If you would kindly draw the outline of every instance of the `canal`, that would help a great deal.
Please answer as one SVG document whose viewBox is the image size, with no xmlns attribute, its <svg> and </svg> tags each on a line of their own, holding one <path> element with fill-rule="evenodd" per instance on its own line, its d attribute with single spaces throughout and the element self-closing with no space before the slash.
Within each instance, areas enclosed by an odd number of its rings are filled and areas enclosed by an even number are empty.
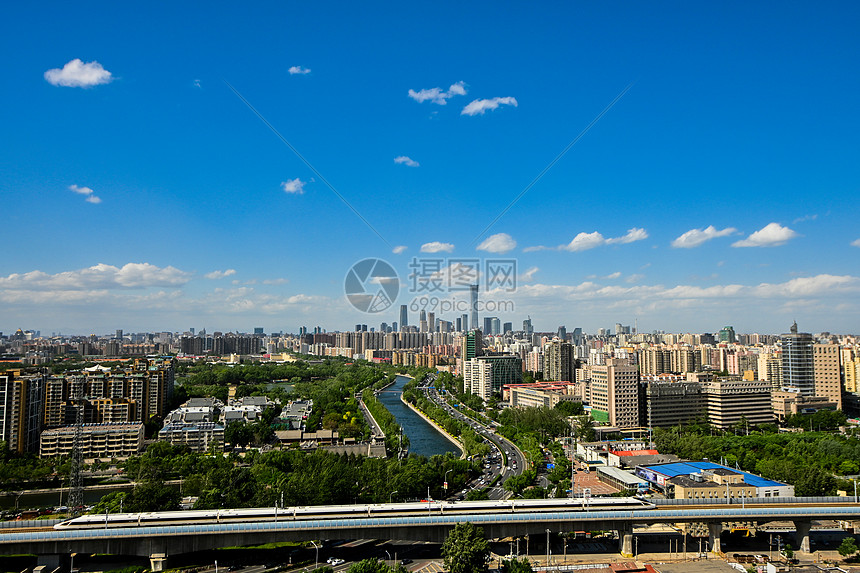
<svg viewBox="0 0 860 573">
<path fill-rule="evenodd" d="M 428 457 L 439 454 L 451 452 L 459 456 L 460 450 L 434 427 L 413 411 L 401 401 L 401 396 L 404 385 L 411 379 L 405 376 L 397 376 L 395 383 L 384 390 L 378 396 L 383 405 L 393 414 L 397 422 L 402 428 L 410 443 L 409 452 Z"/>
</svg>

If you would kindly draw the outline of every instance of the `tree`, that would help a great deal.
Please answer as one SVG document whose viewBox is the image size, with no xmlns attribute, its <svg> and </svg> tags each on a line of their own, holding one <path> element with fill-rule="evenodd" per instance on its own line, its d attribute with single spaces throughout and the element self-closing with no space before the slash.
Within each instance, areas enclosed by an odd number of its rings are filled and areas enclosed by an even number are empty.
<svg viewBox="0 0 860 573">
<path fill-rule="evenodd" d="M 838 548 L 839 554 L 846 558 L 853 555 L 859 551 L 858 547 L 854 538 L 852 537 L 845 537 Z"/>
<path fill-rule="evenodd" d="M 387 564 L 376 558 L 368 558 L 350 565 L 347 573 L 390 573 L 391 569 Z"/>
<path fill-rule="evenodd" d="M 794 556 L 794 552 L 792 547 L 790 544 L 786 544 L 782 552 L 784 556 L 788 559 L 792 559 Z"/>
<path fill-rule="evenodd" d="M 515 558 L 502 561 L 502 573 L 532 573 L 533 569 L 528 559 L 524 558 L 521 560 Z"/>
<path fill-rule="evenodd" d="M 452 573 L 484 573 L 488 571 L 490 549 L 482 528 L 467 522 L 458 524 L 452 529 L 442 546 L 443 563 L 446 570 Z"/>
</svg>

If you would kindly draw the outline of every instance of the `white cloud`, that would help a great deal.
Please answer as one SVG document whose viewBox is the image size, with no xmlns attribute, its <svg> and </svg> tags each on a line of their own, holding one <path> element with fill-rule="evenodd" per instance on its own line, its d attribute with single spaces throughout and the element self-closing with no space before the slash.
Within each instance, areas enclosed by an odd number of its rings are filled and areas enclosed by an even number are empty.
<svg viewBox="0 0 860 573">
<path fill-rule="evenodd" d="M 199 79 L 194 79 L 193 82 L 193 86 L 197 88 L 202 88 L 201 80 Z"/>
<path fill-rule="evenodd" d="M 86 196 L 85 201 L 95 204 L 99 204 L 102 200 L 94 194 L 94 191 L 90 188 L 85 186 L 81 187 L 77 185 L 70 185 L 69 189 L 75 193 L 80 194 Z"/>
<path fill-rule="evenodd" d="M 555 248 L 541 245 L 536 246 L 525 247 L 522 252 L 536 252 L 548 250 L 555 250 Z"/>
<path fill-rule="evenodd" d="M 860 238 L 859 238 L 854 241 L 850 243 L 850 245 L 856 247 L 860 247 Z"/>
<path fill-rule="evenodd" d="M 440 105 L 447 105 L 447 100 L 454 96 L 466 94 L 465 83 L 461 81 L 450 86 L 447 92 L 438 87 L 416 91 L 411 89 L 408 90 L 408 96 L 421 104 L 426 101 Z"/>
<path fill-rule="evenodd" d="M 539 271 L 539 267 L 532 267 L 517 277 L 518 282 L 522 283 L 526 283 L 534 281 L 534 275 Z"/>
<path fill-rule="evenodd" d="M 634 274 L 629 275 L 625 280 L 626 283 L 632 284 L 638 282 L 644 278 L 645 278 L 645 275 L 643 274 L 634 273 Z"/>
<path fill-rule="evenodd" d="M 736 233 L 737 229 L 730 227 L 720 230 L 716 229 L 713 224 L 703 229 L 692 229 L 684 233 L 675 239 L 671 244 L 672 247 L 679 248 L 692 248 L 697 247 L 715 238 L 729 236 Z"/>
<path fill-rule="evenodd" d="M 615 238 L 610 238 L 606 240 L 606 244 L 627 244 L 645 239 L 649 236 L 646 230 L 641 228 L 632 228 L 623 236 Z"/>
<path fill-rule="evenodd" d="M 392 253 L 396 254 L 400 254 L 404 252 L 408 249 L 408 247 L 403 245 L 397 245 L 399 246 L 395 246 L 392 250 Z"/>
<path fill-rule="evenodd" d="M 802 222 L 810 221 L 814 221 L 818 218 L 818 214 L 809 214 L 802 216 L 795 219 L 793 221 L 794 224 Z"/>
<path fill-rule="evenodd" d="M 497 233 L 484 240 L 477 248 L 477 250 L 491 252 L 489 253 L 503 254 L 513 250 L 517 245 L 516 241 L 507 233 Z"/>
<path fill-rule="evenodd" d="M 305 75 L 310 73 L 311 69 L 300 66 L 291 66 L 288 71 L 290 75 Z"/>
<path fill-rule="evenodd" d="M 304 186 L 308 183 L 301 181 L 298 177 L 281 183 L 281 187 L 283 191 L 289 194 L 295 194 L 299 195 L 304 193 Z"/>
<path fill-rule="evenodd" d="M 799 236 L 799 234 L 787 227 L 786 228 L 775 222 L 771 222 L 763 228 L 753 233 L 745 239 L 733 243 L 731 247 L 768 247 L 779 246 L 785 243 L 789 240 Z"/>
<path fill-rule="evenodd" d="M 607 240 L 597 231 L 591 233 L 579 232 L 569 244 L 560 246 L 559 249 L 575 252 L 587 250 L 603 245 Z"/>
<path fill-rule="evenodd" d="M 623 275 L 622 274 L 619 270 L 615 272 L 610 274 L 602 278 L 613 280 L 619 278 Z"/>
<path fill-rule="evenodd" d="M 146 263 L 128 263 L 122 267 L 100 263 L 89 268 L 50 274 L 38 270 L 20 274 L 11 274 L 6 277 L 0 277 L 0 288 L 12 290 L 20 289 L 39 290 L 67 290 L 129 288 L 142 288 L 154 286 L 178 286 L 187 283 L 193 274 L 169 266 L 162 268 Z"/>
<path fill-rule="evenodd" d="M 419 162 L 413 160 L 407 156 L 399 156 L 394 158 L 394 162 L 398 164 L 403 164 L 410 167 L 418 167 L 420 166 Z"/>
<path fill-rule="evenodd" d="M 266 279 L 262 281 L 261 280 L 262 284 L 267 285 L 279 285 L 286 284 L 290 281 L 289 280 L 285 278 L 277 278 L 275 279 Z"/>
<path fill-rule="evenodd" d="M 236 269 L 228 269 L 223 271 L 219 270 L 216 270 L 206 274 L 204 276 L 206 279 L 215 280 L 234 275 L 236 274 Z"/>
<path fill-rule="evenodd" d="M 420 251 L 424 253 L 453 252 L 454 248 L 454 244 L 436 241 L 422 244 Z"/>
<path fill-rule="evenodd" d="M 66 87 L 89 87 L 97 85 L 109 83 L 113 79 L 111 73 L 103 68 L 101 64 L 96 61 L 85 63 L 76 58 L 66 63 L 62 69 L 57 68 L 48 70 L 43 74 L 45 78 L 51 85 Z"/>
<path fill-rule="evenodd" d="M 489 110 L 495 110 L 501 105 L 510 105 L 515 107 L 519 106 L 517 100 L 513 97 L 496 97 L 491 99 L 477 99 L 466 105 L 461 111 L 461 115 L 467 115 L 471 116 L 478 115 L 482 115 Z"/>
</svg>

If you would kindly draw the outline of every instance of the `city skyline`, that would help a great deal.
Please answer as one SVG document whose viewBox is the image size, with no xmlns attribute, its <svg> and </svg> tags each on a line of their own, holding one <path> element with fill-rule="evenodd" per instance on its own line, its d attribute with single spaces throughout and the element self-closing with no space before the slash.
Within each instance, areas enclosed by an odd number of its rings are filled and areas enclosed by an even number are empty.
<svg viewBox="0 0 860 573">
<path fill-rule="evenodd" d="M 7 61 L 0 168 L 9 245 L 0 268 L 0 331 L 67 332 L 233 330 L 295 331 L 302 325 L 345 331 L 356 323 L 398 322 L 398 309 L 418 295 L 406 288 L 414 259 L 440 259 L 445 270 L 457 259 L 507 259 L 516 261 L 516 289 L 486 288 L 486 276 L 479 277 L 481 301 L 510 301 L 511 312 L 480 312 L 517 325 L 530 315 L 538 332 L 578 326 L 589 332 L 638 321 L 640 331 L 713 332 L 730 323 L 740 332 L 783 333 L 795 319 L 805 332 L 853 332 L 860 317 L 860 236 L 850 207 L 857 197 L 860 118 L 855 109 L 860 42 L 853 30 L 860 6 L 838 1 L 826 6 L 734 3 L 717 6 L 548 6 L 540 10 L 522 2 L 499 12 L 487 4 L 371 7 L 335 2 L 336 11 L 312 4 L 264 4 L 250 17 L 239 7 L 186 6 L 145 11 L 107 3 L 42 10 L 25 4 L 9 7 L 9 21 L 19 22 L 0 41 L 16 57 Z M 359 313 L 344 296 L 344 279 L 353 264 L 369 257 L 389 261 L 401 280 L 400 296 L 382 313 Z M 465 311 L 435 312 L 435 319 L 452 321 L 470 312 L 469 292 L 444 292 L 446 298 L 466 302 Z"/>
</svg>

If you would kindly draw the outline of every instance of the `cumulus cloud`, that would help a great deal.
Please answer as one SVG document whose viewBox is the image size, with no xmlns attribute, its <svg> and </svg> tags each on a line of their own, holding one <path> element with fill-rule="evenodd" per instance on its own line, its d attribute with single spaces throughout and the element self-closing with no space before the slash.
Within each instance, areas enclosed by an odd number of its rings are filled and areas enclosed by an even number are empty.
<svg viewBox="0 0 860 573">
<path fill-rule="evenodd" d="M 604 277 L 606 279 L 616 279 L 621 278 L 622 274 L 619 270 L 615 272 L 610 274 Z"/>
<path fill-rule="evenodd" d="M 90 188 L 85 186 L 71 185 L 70 184 L 69 189 L 75 193 L 80 194 L 85 196 L 85 201 L 94 204 L 98 204 L 102 202 L 100 198 L 94 194 L 94 191 Z"/>
<path fill-rule="evenodd" d="M 51 85 L 66 87 L 90 87 L 108 83 L 113 80 L 111 72 L 107 71 L 100 63 L 96 61 L 85 63 L 81 60 L 76 58 L 66 63 L 62 69 L 58 68 L 48 70 L 44 73 L 44 77 Z"/>
<path fill-rule="evenodd" d="M 782 226 L 775 222 L 771 222 L 763 228 L 753 233 L 745 239 L 733 243 L 731 247 L 770 247 L 782 245 L 788 241 L 799 236 L 799 234 L 787 227 Z"/>
<path fill-rule="evenodd" d="M 299 195 L 304 193 L 304 186 L 308 183 L 302 181 L 298 178 L 293 179 L 289 179 L 285 182 L 281 182 L 281 187 L 283 191 L 289 194 L 295 194 Z"/>
<path fill-rule="evenodd" d="M 392 250 L 392 253 L 396 254 L 400 254 L 406 251 L 408 247 L 403 245 L 397 245 L 399 246 L 395 246 Z"/>
<path fill-rule="evenodd" d="M 600 246 L 606 243 L 606 240 L 601 233 L 595 231 L 591 233 L 579 232 L 569 244 L 560 246 L 559 248 L 567 251 L 576 252 L 587 250 Z"/>
<path fill-rule="evenodd" d="M 850 243 L 850 245 L 856 247 L 860 247 L 860 238 L 859 238 L 854 241 Z"/>
<path fill-rule="evenodd" d="M 262 284 L 267 285 L 279 285 L 286 284 L 290 281 L 289 280 L 285 278 L 276 278 L 274 279 L 266 279 L 262 281 L 261 280 Z"/>
<path fill-rule="evenodd" d="M 128 263 L 121 267 L 100 263 L 89 268 L 50 274 L 37 270 L 21 274 L 14 273 L 0 279 L 0 288 L 15 290 L 21 289 L 44 290 L 67 290 L 129 288 L 142 288 L 154 286 L 177 286 L 185 284 L 191 279 L 192 273 L 183 271 L 171 266 L 161 268 L 148 263 Z"/>
<path fill-rule="evenodd" d="M 223 271 L 219 270 L 216 270 L 206 274 L 204 276 L 206 279 L 215 280 L 234 275 L 236 274 L 236 269 L 228 269 Z"/>
<path fill-rule="evenodd" d="M 514 249 L 517 245 L 516 241 L 507 233 L 497 233 L 484 240 L 476 249 L 479 250 L 497 254 L 504 254 Z"/>
<path fill-rule="evenodd" d="M 311 69 L 300 66 L 291 66 L 288 71 L 290 75 L 305 75 L 310 73 Z"/>
<path fill-rule="evenodd" d="M 692 248 L 697 247 L 715 238 L 729 236 L 736 233 L 737 229 L 730 227 L 720 230 L 716 229 L 713 224 L 703 229 L 692 229 L 684 233 L 675 239 L 671 244 L 672 247 L 679 248 Z"/>
<path fill-rule="evenodd" d="M 487 110 L 491 111 L 496 109 L 502 105 L 518 106 L 517 100 L 513 97 L 495 97 L 490 99 L 477 99 L 469 103 L 462 109 L 461 114 L 470 116 L 479 115 L 483 115 Z"/>
<path fill-rule="evenodd" d="M 432 242 L 429 242 L 422 245 L 420 251 L 424 253 L 453 252 L 455 246 L 451 243 L 447 243 L 436 241 Z"/>
<path fill-rule="evenodd" d="M 394 162 L 398 164 L 403 164 L 410 167 L 418 167 L 421 165 L 416 161 L 407 156 L 399 156 L 394 158 Z"/>
<path fill-rule="evenodd" d="M 606 238 L 599 232 L 595 231 L 590 233 L 582 232 L 576 235 L 570 243 L 561 245 L 557 247 L 537 246 L 533 246 L 523 249 L 524 252 L 531 252 L 547 250 L 556 250 L 574 252 L 578 252 L 592 249 L 600 246 L 614 244 L 627 244 L 646 239 L 650 236 L 644 228 L 634 228 L 628 230 L 626 234 L 620 237 Z"/>
<path fill-rule="evenodd" d="M 620 237 L 606 239 L 606 244 L 626 244 L 642 240 L 647 239 L 649 235 L 645 229 L 639 228 L 630 228 L 626 234 Z"/>
<path fill-rule="evenodd" d="M 438 87 L 416 91 L 411 89 L 408 90 L 408 96 L 421 104 L 425 101 L 429 101 L 438 105 L 447 105 L 447 100 L 454 96 L 466 94 L 465 83 L 461 81 L 450 86 L 448 90 L 444 90 Z"/>
</svg>

